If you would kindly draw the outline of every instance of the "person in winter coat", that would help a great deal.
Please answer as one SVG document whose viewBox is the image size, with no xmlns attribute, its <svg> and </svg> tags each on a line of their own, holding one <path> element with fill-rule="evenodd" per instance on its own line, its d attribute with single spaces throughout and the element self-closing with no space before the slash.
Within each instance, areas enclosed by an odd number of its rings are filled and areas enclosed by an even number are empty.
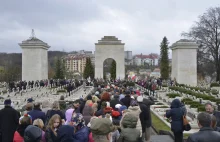
<svg viewBox="0 0 220 142">
<path fill-rule="evenodd" d="M 46 117 L 47 119 L 45 124 L 47 124 L 50 119 L 53 115 L 58 114 L 61 118 L 62 122 L 65 122 L 65 118 L 64 113 L 60 110 L 60 106 L 58 101 L 54 101 L 52 107 L 52 109 L 47 111 Z"/>
<path fill-rule="evenodd" d="M 11 107 L 11 101 L 10 99 L 6 99 L 4 102 L 5 107 L 4 108 L 0 110 L 0 131 L 1 135 L 0 142 L 12 142 L 13 140 L 13 136 L 18 126 L 19 122 L 19 114 L 16 110 Z"/>
<path fill-rule="evenodd" d="M 170 107 L 171 109 L 167 111 L 165 115 L 167 118 L 171 118 L 172 122 L 171 123 L 171 129 L 174 134 L 175 140 L 175 142 L 183 142 L 183 118 L 184 112 L 181 107 L 182 107 L 182 105 L 179 99 L 174 99 L 171 103 L 171 107 Z"/>
<path fill-rule="evenodd" d="M 141 110 L 141 112 L 139 116 L 141 122 L 142 130 L 142 137 L 143 141 L 144 139 L 148 142 L 150 141 L 151 131 L 151 126 L 152 124 L 151 119 L 150 106 L 151 102 L 150 104 L 151 101 L 142 97 L 143 96 L 138 96 L 137 99 L 138 104 L 139 102 L 139 106 Z"/>
<path fill-rule="evenodd" d="M 35 126 L 31 125 L 30 125 L 25 129 L 24 136 L 24 142 L 41 142 L 42 130 L 39 128 Z"/>
<path fill-rule="evenodd" d="M 24 140 L 24 132 L 27 127 L 32 124 L 31 116 L 27 114 L 25 114 L 25 115 L 21 117 L 19 121 L 19 125 L 16 132 L 14 134 L 13 142 L 23 142 Z"/>
<path fill-rule="evenodd" d="M 57 142 L 75 142 L 74 139 L 74 127 L 69 125 L 62 125 L 59 129 L 58 133 L 57 134 Z"/>
<path fill-rule="evenodd" d="M 85 125 L 87 125 L 90 121 L 90 120 L 93 115 L 93 111 L 92 106 L 93 104 L 91 100 L 87 100 L 87 101 L 84 107 L 83 112 L 83 117 L 85 121 Z"/>
<path fill-rule="evenodd" d="M 122 127 L 120 136 L 118 140 L 116 141 L 119 142 L 137 142 L 141 140 L 140 133 L 140 131 L 136 129 L 136 127 L 138 119 L 137 117 L 130 113 L 125 113 L 121 121 L 121 123 Z"/>
<path fill-rule="evenodd" d="M 127 91 L 125 92 L 126 96 L 122 99 L 120 101 L 128 108 L 130 105 L 131 100 L 130 91 Z"/>
<path fill-rule="evenodd" d="M 46 142 L 45 136 L 45 132 L 43 131 L 44 127 L 44 124 L 42 120 L 40 119 L 35 119 L 33 123 L 34 126 L 39 127 L 42 131 L 42 135 L 41 142 Z"/>
<path fill-rule="evenodd" d="M 57 132 L 59 128 L 62 124 L 62 122 L 61 118 L 58 114 L 54 114 L 56 115 L 53 115 L 49 121 L 49 123 L 46 130 L 45 134 L 45 138 L 47 142 L 55 142 L 57 138 Z"/>
<path fill-rule="evenodd" d="M 46 118 L 46 117 L 45 113 L 41 111 L 40 107 L 40 103 L 34 103 L 34 109 L 27 113 L 28 114 L 32 117 L 32 121 L 34 121 L 36 119 L 41 119 L 45 124 Z"/>
<path fill-rule="evenodd" d="M 211 126 L 215 131 L 220 132 L 220 127 L 215 126 L 217 125 L 217 121 L 215 116 L 213 114 L 211 117 L 212 121 L 211 122 Z"/>
<path fill-rule="evenodd" d="M 74 142 L 88 142 L 89 138 L 89 130 L 87 126 L 86 127 L 85 122 L 83 118 L 83 115 L 79 113 L 74 113 L 72 117 L 70 125 L 74 127 Z"/>
<path fill-rule="evenodd" d="M 132 100 L 131 103 L 131 104 L 128 109 L 128 113 L 130 113 L 137 117 L 138 119 L 138 120 L 137 124 L 136 129 L 140 130 L 141 133 L 142 131 L 142 129 L 140 120 L 139 116 L 141 112 L 140 108 L 136 100 Z"/>
<path fill-rule="evenodd" d="M 119 95 L 114 95 L 114 97 L 110 102 L 110 107 L 112 107 L 115 111 L 115 105 L 117 104 L 121 104 L 122 105 L 124 104 L 120 101 L 119 100 Z"/>
<path fill-rule="evenodd" d="M 211 116 L 207 113 L 203 112 L 199 114 L 198 114 L 197 118 L 198 122 L 198 125 L 200 129 L 199 131 L 195 133 L 190 135 L 187 140 L 187 142 L 219 142 L 220 140 L 220 133 L 215 131 L 210 127 L 211 125 Z"/>
<path fill-rule="evenodd" d="M 92 135 L 94 142 L 111 142 L 111 135 L 110 133 L 115 131 L 116 128 L 113 125 L 110 119 L 106 117 L 107 118 L 104 118 L 92 117 L 90 124 L 91 124 L 90 129 L 92 133 Z"/>
</svg>

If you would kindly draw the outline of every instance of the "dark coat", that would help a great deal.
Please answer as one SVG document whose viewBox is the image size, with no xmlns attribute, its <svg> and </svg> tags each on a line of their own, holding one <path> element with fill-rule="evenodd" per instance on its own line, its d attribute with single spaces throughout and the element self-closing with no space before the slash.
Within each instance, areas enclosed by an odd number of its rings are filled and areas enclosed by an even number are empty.
<svg viewBox="0 0 220 142">
<path fill-rule="evenodd" d="M 128 108 L 130 105 L 131 99 L 130 95 L 126 95 L 123 99 L 119 100 Z"/>
<path fill-rule="evenodd" d="M 57 135 L 57 142 L 74 142 L 74 127 L 68 125 L 64 125 L 60 127 L 58 132 Z"/>
<path fill-rule="evenodd" d="M 89 131 L 88 127 L 84 126 L 86 127 L 84 127 L 77 131 L 74 135 L 74 142 L 88 142 L 89 138 Z"/>
<path fill-rule="evenodd" d="M 16 130 L 18 126 L 19 120 L 19 116 L 17 111 L 10 106 L 4 106 L 6 107 L 1 110 L 0 111 L 0 130 L 2 134 L 1 139 L 0 137 L 0 142 L 11 142 L 13 141 L 13 137 Z"/>
<path fill-rule="evenodd" d="M 174 99 L 171 104 L 171 110 L 167 111 L 166 113 L 166 117 L 169 118 L 171 117 L 172 122 L 171 123 L 171 129 L 172 131 L 177 133 L 178 132 L 183 132 L 183 118 L 184 112 L 181 107 L 182 107 L 182 105 L 180 101 L 178 100 L 180 99 Z"/>
<path fill-rule="evenodd" d="M 45 125 L 46 117 L 45 113 L 40 110 L 36 109 L 33 110 L 27 113 L 32 117 L 32 121 L 33 123 L 35 119 L 41 119 L 44 123 Z"/>
<path fill-rule="evenodd" d="M 119 96 L 117 94 L 117 98 L 115 95 L 114 98 L 114 99 L 110 101 L 110 108 L 111 106 L 114 110 L 115 109 L 115 105 L 118 104 L 125 105 L 120 101 L 119 100 Z"/>
<path fill-rule="evenodd" d="M 51 129 L 50 128 L 46 130 L 45 135 L 46 142 L 56 142 L 57 140 L 57 136 L 55 136 L 55 135 Z"/>
<path fill-rule="evenodd" d="M 154 105 L 155 103 L 153 99 L 153 98 L 150 97 L 149 99 L 144 98 L 143 101 L 143 102 L 147 107 L 147 112 L 146 112 L 148 116 L 149 114 L 148 118 L 148 121 L 146 123 L 147 128 L 151 127 L 152 125 L 152 120 L 151 116 L 150 105 Z"/>
<path fill-rule="evenodd" d="M 220 127 L 220 112 L 218 111 L 214 111 L 213 115 L 217 118 L 216 119 L 217 125 L 215 126 Z"/>
<path fill-rule="evenodd" d="M 139 116 L 141 123 L 142 128 L 142 132 L 144 133 L 147 127 L 148 128 L 149 127 L 150 113 L 148 111 L 148 107 L 143 103 L 139 103 L 139 104 L 141 111 L 140 115 Z"/>
<path fill-rule="evenodd" d="M 202 127 L 199 132 L 197 132 L 193 134 L 188 137 L 187 142 L 219 142 L 220 140 L 220 133 L 213 130 L 212 128 L 208 127 Z"/>
</svg>

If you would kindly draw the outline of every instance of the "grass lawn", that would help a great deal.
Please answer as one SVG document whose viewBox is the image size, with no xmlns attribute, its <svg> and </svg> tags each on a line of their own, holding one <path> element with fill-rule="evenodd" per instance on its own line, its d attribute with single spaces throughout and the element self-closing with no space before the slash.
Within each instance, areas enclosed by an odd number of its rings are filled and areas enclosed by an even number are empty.
<svg viewBox="0 0 220 142">
<path fill-rule="evenodd" d="M 160 131 L 158 130 L 163 130 L 168 131 L 172 133 L 171 129 L 162 121 L 155 115 L 151 112 L 152 122 L 153 127 L 155 128 L 158 133 Z M 184 139 L 187 139 L 190 134 L 184 134 Z"/>
</svg>

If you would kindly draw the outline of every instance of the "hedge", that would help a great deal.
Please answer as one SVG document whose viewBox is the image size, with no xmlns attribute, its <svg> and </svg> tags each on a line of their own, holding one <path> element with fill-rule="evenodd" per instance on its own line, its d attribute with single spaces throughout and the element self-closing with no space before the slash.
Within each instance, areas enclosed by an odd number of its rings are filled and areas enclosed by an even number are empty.
<svg viewBox="0 0 220 142">
<path fill-rule="evenodd" d="M 220 84 L 215 82 L 216 83 L 212 83 L 211 82 L 210 87 L 220 87 Z"/>
<path fill-rule="evenodd" d="M 170 94 L 165 94 L 170 98 L 180 97 L 180 94 L 174 93 L 168 93 Z"/>
</svg>

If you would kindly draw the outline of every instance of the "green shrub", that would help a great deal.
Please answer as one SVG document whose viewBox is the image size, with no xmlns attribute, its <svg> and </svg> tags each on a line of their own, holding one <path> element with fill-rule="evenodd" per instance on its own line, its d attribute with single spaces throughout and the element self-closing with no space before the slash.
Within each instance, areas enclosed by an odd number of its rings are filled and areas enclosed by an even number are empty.
<svg viewBox="0 0 220 142">
<path fill-rule="evenodd" d="M 192 102 L 192 99 L 188 98 L 184 98 L 180 101 L 185 103 L 188 102 Z"/>
<path fill-rule="evenodd" d="M 215 82 L 216 83 L 212 83 L 211 82 L 210 87 L 219 87 L 220 85 L 220 84 Z"/>
<path fill-rule="evenodd" d="M 165 105 L 162 103 L 157 103 L 154 105 Z"/>
<path fill-rule="evenodd" d="M 167 106 L 161 106 L 158 108 L 170 108 Z"/>
<path fill-rule="evenodd" d="M 200 106 L 196 109 L 200 112 L 204 112 L 205 110 L 205 106 L 203 104 L 202 106 Z"/>
<path fill-rule="evenodd" d="M 62 93 L 66 92 L 66 90 L 58 90 L 57 93 Z"/>
<path fill-rule="evenodd" d="M 165 94 L 170 98 L 180 97 L 180 94 L 174 93 L 168 93 L 170 94 Z"/>
<path fill-rule="evenodd" d="M 212 88 L 211 92 L 213 95 L 217 95 L 219 92 L 217 90 L 213 89 Z"/>
<path fill-rule="evenodd" d="M 167 84 L 162 84 L 162 87 L 168 87 Z"/>
</svg>

